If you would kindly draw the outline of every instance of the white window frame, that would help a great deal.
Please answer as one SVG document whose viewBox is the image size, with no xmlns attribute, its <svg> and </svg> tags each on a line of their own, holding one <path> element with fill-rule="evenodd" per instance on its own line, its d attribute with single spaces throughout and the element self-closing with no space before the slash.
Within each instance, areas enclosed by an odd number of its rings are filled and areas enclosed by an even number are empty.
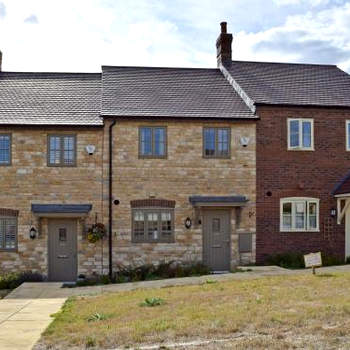
<svg viewBox="0 0 350 350">
<path fill-rule="evenodd" d="M 314 151 L 314 120 L 311 118 L 288 118 L 287 121 L 288 137 L 287 135 L 288 141 L 288 150 L 299 151 Z M 299 125 L 299 146 L 291 146 L 290 141 L 290 123 L 293 121 L 298 121 Z M 304 122 L 310 122 L 311 124 L 311 145 L 310 147 L 306 147 L 302 146 L 303 133 L 302 132 L 302 123 Z"/>
<path fill-rule="evenodd" d="M 349 140 L 350 135 L 349 134 L 349 130 L 350 120 L 346 120 L 345 124 L 346 126 L 346 151 L 350 151 L 350 147 L 349 143 L 350 139 Z"/>
<path fill-rule="evenodd" d="M 318 198 L 306 197 L 288 197 L 280 199 L 280 232 L 320 232 L 319 225 L 319 204 L 320 200 Z M 295 225 L 295 204 L 300 202 L 304 202 L 306 206 L 305 215 L 305 221 L 304 219 L 305 224 L 304 229 L 296 228 Z M 292 212 L 291 216 L 292 222 L 292 228 L 283 228 L 283 204 L 290 203 L 292 204 Z M 310 203 L 316 203 L 316 228 L 309 228 L 309 216 L 308 212 Z"/>
</svg>

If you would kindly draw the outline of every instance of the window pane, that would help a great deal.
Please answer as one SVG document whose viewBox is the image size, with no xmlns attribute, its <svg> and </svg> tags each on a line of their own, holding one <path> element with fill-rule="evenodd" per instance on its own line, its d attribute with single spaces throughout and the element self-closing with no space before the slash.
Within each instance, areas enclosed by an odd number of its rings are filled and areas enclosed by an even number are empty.
<svg viewBox="0 0 350 350">
<path fill-rule="evenodd" d="M 205 150 L 204 151 L 206 156 L 211 156 L 215 155 L 215 129 L 212 128 L 208 129 L 208 128 L 204 130 L 204 146 Z"/>
<path fill-rule="evenodd" d="M 309 121 L 303 121 L 302 124 L 302 129 L 303 135 L 302 133 L 303 139 L 303 147 L 311 147 L 311 122 Z"/>
<path fill-rule="evenodd" d="M 74 164 L 75 159 L 75 149 L 74 151 L 75 145 L 75 138 L 72 136 L 67 136 L 63 137 L 63 143 L 64 151 L 63 160 L 65 165 L 70 165 Z"/>
<path fill-rule="evenodd" d="M 224 156 L 229 154 L 229 130 L 225 129 L 218 129 L 218 155 Z"/>
<path fill-rule="evenodd" d="M 303 202 L 296 202 L 295 205 L 295 228 L 298 229 L 304 229 L 305 227 L 305 203 Z"/>
<path fill-rule="evenodd" d="M 291 120 L 293 121 L 290 121 L 290 146 L 293 147 L 298 147 L 299 145 L 299 121 L 295 120 Z"/>
<path fill-rule="evenodd" d="M 292 213 L 292 203 L 290 202 L 286 203 L 283 203 L 283 214 L 287 214 L 291 215 Z"/>
<path fill-rule="evenodd" d="M 158 219 L 158 213 L 153 212 L 147 214 L 148 228 L 148 234 L 149 238 L 156 240 L 159 238 Z"/>
<path fill-rule="evenodd" d="M 154 145 L 155 149 L 154 150 L 154 154 L 158 156 L 164 156 L 165 154 L 165 129 L 163 128 L 155 128 L 154 131 Z"/>
<path fill-rule="evenodd" d="M 16 220 L 14 219 L 6 219 L 5 222 L 5 249 L 15 249 L 16 243 Z"/>
<path fill-rule="evenodd" d="M 51 136 L 49 139 L 50 144 L 49 153 L 49 160 L 50 164 L 60 164 L 61 146 L 61 138 L 59 137 Z"/>
<path fill-rule="evenodd" d="M 144 215 L 142 211 L 136 211 L 134 214 L 134 235 L 137 236 L 144 236 L 144 226 L 145 228 L 144 221 Z"/>
<path fill-rule="evenodd" d="M 162 234 L 163 236 L 167 236 L 171 235 L 172 231 L 171 213 L 169 212 L 162 212 L 161 215 Z"/>
<path fill-rule="evenodd" d="M 0 248 L 4 248 L 4 235 L 5 237 L 4 229 L 5 225 L 4 224 L 4 220 L 0 219 Z"/>
<path fill-rule="evenodd" d="M 0 164 L 9 164 L 10 162 L 10 136 L 6 135 L 0 135 Z"/>
<path fill-rule="evenodd" d="M 141 128 L 140 130 L 141 154 L 142 155 L 152 155 L 152 129 L 150 128 Z"/>
<path fill-rule="evenodd" d="M 313 202 L 310 202 L 308 205 L 308 207 L 309 227 L 311 229 L 317 229 L 317 203 Z"/>
<path fill-rule="evenodd" d="M 291 229 L 292 227 L 292 203 L 290 202 L 286 203 L 283 203 L 283 220 L 282 225 L 284 229 Z"/>
</svg>

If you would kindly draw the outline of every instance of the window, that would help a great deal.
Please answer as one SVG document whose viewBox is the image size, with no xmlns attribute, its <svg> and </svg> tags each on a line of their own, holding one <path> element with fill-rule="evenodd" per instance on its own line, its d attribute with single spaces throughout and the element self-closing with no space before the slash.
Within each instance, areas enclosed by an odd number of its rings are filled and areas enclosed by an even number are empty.
<svg viewBox="0 0 350 350">
<path fill-rule="evenodd" d="M 294 231 L 319 231 L 319 199 L 311 198 L 285 198 L 281 199 L 280 218 L 280 230 L 285 232 Z"/>
<path fill-rule="evenodd" d="M 346 123 L 346 150 L 349 151 L 350 151 L 350 120 L 347 120 Z"/>
<path fill-rule="evenodd" d="M 203 156 L 207 158 L 226 158 L 230 157 L 230 128 L 203 128 Z"/>
<path fill-rule="evenodd" d="M 288 150 L 314 150 L 313 132 L 313 119 L 288 119 Z"/>
<path fill-rule="evenodd" d="M 0 165 L 10 165 L 11 163 L 11 135 L 5 134 L 0 134 Z"/>
<path fill-rule="evenodd" d="M 48 166 L 76 166 L 76 137 L 73 135 L 49 135 L 48 140 Z"/>
<path fill-rule="evenodd" d="M 150 209 L 139 208 L 141 209 L 133 209 L 132 214 L 132 242 L 147 242 L 151 243 L 162 242 L 174 242 L 174 213 L 173 209 L 155 209 L 148 208 Z"/>
<path fill-rule="evenodd" d="M 139 156 L 143 158 L 165 158 L 167 150 L 167 136 L 165 127 L 140 127 L 139 132 Z"/>
<path fill-rule="evenodd" d="M 17 246 L 17 218 L 15 217 L 0 216 L 0 250 L 11 251 L 12 251 L 16 250 Z"/>
</svg>

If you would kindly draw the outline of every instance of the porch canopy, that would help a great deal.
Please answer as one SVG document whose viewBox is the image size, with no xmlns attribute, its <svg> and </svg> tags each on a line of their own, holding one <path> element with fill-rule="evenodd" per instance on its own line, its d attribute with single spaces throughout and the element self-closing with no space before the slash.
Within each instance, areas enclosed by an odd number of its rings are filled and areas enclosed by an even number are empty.
<svg viewBox="0 0 350 350">
<path fill-rule="evenodd" d="M 92 204 L 32 204 L 31 209 L 32 207 L 32 212 L 36 215 L 40 217 L 81 217 L 85 216 L 90 212 L 92 208 Z"/>
<path fill-rule="evenodd" d="M 189 199 L 190 203 L 195 207 L 240 207 L 245 205 L 245 203 L 249 200 L 244 196 L 190 196 Z"/>
<path fill-rule="evenodd" d="M 332 192 L 332 193 L 337 199 L 337 224 L 341 224 L 342 220 L 344 217 L 346 212 L 350 205 L 350 173 L 348 173 L 346 177 L 338 184 Z"/>
</svg>

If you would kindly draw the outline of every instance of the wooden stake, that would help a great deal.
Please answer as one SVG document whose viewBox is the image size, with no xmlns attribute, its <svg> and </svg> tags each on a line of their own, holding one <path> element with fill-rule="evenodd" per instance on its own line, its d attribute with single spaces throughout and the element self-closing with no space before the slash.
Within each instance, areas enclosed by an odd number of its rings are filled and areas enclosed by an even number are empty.
<svg viewBox="0 0 350 350">
<path fill-rule="evenodd" d="M 316 269 L 314 265 L 312 268 L 312 272 L 314 276 L 316 273 Z"/>
</svg>

